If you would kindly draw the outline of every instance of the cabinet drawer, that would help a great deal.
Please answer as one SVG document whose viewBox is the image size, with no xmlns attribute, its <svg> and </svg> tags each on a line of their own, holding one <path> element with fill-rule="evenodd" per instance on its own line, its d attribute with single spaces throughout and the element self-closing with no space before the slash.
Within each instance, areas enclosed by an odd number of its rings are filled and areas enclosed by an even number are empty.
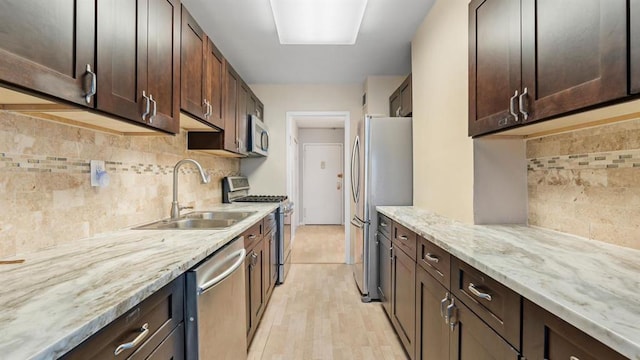
<svg viewBox="0 0 640 360">
<path fill-rule="evenodd" d="M 254 225 L 243 233 L 244 241 L 245 248 L 247 251 L 255 247 L 258 242 L 262 239 L 263 229 L 263 221 L 260 221 Z"/>
<path fill-rule="evenodd" d="M 378 221 L 377 230 L 384 235 L 389 239 L 391 238 L 391 232 L 393 224 L 393 222 L 389 218 L 382 214 L 378 213 Z"/>
<path fill-rule="evenodd" d="M 392 241 L 394 245 L 399 247 L 412 258 L 411 259 L 415 261 L 416 253 L 416 243 L 417 235 L 412 231 L 401 225 L 394 222 L 393 225 L 393 234 Z"/>
<path fill-rule="evenodd" d="M 266 216 L 263 221 L 263 234 L 267 234 L 275 229 L 276 225 L 276 213 L 274 212 Z"/>
<path fill-rule="evenodd" d="M 583 360 L 592 359 L 622 360 L 626 358 L 600 342 L 545 310 L 525 299 L 523 299 L 523 355 L 532 360 L 555 359 L 579 359 Z"/>
<path fill-rule="evenodd" d="M 451 264 L 451 292 L 515 348 L 520 350 L 521 300 L 521 296 L 476 269 L 452 256 Z"/>
<path fill-rule="evenodd" d="M 448 287 L 450 283 L 450 254 L 424 238 L 418 235 L 417 242 L 417 253 L 416 260 L 418 264 L 440 282 L 443 286 Z"/>
<path fill-rule="evenodd" d="M 62 358 L 66 360 L 71 359 L 113 359 L 115 350 L 122 344 L 131 342 L 137 338 L 141 338 L 139 345 L 122 351 L 117 357 L 125 359 L 133 354 L 148 353 L 159 346 L 164 339 L 183 321 L 184 313 L 183 305 L 184 297 L 184 276 L 181 276 L 170 284 L 164 287 L 85 341 Z M 146 324 L 148 330 L 142 330 Z"/>
</svg>

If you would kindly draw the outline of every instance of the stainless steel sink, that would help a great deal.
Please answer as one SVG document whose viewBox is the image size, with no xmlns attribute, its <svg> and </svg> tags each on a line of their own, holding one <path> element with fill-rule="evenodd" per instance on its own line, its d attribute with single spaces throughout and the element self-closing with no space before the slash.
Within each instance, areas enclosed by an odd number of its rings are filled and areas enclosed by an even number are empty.
<svg viewBox="0 0 640 360">
<path fill-rule="evenodd" d="M 239 221 L 244 219 L 250 216 L 256 212 L 242 212 L 220 211 L 199 211 L 197 212 L 192 212 L 184 215 L 183 217 L 189 219 L 196 219 L 229 220 L 235 220 Z"/>
<path fill-rule="evenodd" d="M 200 212 L 194 212 L 184 215 L 177 219 L 167 219 L 155 222 L 134 228 L 137 230 L 167 230 L 172 229 L 176 230 L 219 229 L 225 229 L 235 224 L 253 214 L 255 212 L 237 212 L 215 211 L 204 211 Z"/>
</svg>

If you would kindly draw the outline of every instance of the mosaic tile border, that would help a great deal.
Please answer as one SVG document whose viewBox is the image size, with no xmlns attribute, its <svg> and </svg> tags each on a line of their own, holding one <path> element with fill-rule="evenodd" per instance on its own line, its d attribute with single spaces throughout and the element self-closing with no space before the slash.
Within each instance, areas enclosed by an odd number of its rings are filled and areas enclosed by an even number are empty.
<svg viewBox="0 0 640 360">
<path fill-rule="evenodd" d="M 60 157 L 36 155 L 18 154 L 0 153 L 0 172 L 28 172 L 51 173 L 82 174 L 86 174 L 90 173 L 90 160 L 73 158 Z M 122 173 L 146 175 L 172 175 L 173 171 L 174 165 L 131 163 L 112 161 L 105 161 L 106 172 L 114 174 Z M 221 177 L 238 175 L 233 171 L 227 171 L 220 169 L 205 168 L 211 175 Z M 196 167 L 188 165 L 179 169 L 181 174 L 189 174 L 198 172 Z"/>
<path fill-rule="evenodd" d="M 619 168 L 638 168 L 640 171 L 640 148 L 633 150 L 612 151 L 597 153 L 557 156 L 553 156 L 527 159 L 527 167 L 529 171 L 535 171 L 555 169 L 596 169 Z"/>
</svg>

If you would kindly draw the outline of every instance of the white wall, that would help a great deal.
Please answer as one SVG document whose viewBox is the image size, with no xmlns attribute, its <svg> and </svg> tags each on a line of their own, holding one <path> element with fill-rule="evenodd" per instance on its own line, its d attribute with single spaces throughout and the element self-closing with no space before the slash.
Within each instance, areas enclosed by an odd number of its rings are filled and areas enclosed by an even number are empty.
<svg viewBox="0 0 640 360">
<path fill-rule="evenodd" d="M 400 85 L 407 76 L 368 76 L 365 82 L 364 89 L 367 96 L 367 102 L 363 109 L 365 114 L 378 115 L 378 114 L 389 115 L 389 97 Z"/>
<path fill-rule="evenodd" d="M 473 142 L 467 135 L 468 103 L 468 0 L 438 0 L 417 31 L 412 42 L 413 111 L 414 125 L 414 205 L 418 207 L 428 209 L 445 216 L 469 223 L 473 223 Z"/>
<path fill-rule="evenodd" d="M 304 158 L 303 148 L 304 144 L 333 143 L 338 143 L 343 145 L 343 151 L 350 151 L 350 149 L 346 149 L 344 145 L 344 129 L 334 129 L 328 128 L 322 129 L 302 128 L 298 130 L 298 143 L 299 141 L 298 152 L 299 159 L 298 166 L 299 192 L 300 196 L 298 200 L 298 205 L 297 207 L 301 212 L 304 207 L 304 199 L 302 195 L 304 188 L 303 166 Z M 349 164 L 343 164 L 343 176 L 344 174 L 344 169 Z"/>
<path fill-rule="evenodd" d="M 286 194 L 287 174 L 286 148 L 288 141 L 285 137 L 286 127 L 286 113 L 293 111 L 349 111 L 352 123 L 362 116 L 361 100 L 362 90 L 362 84 L 342 85 L 269 85 L 259 84 L 250 86 L 264 104 L 265 109 L 264 120 L 270 131 L 270 146 L 268 158 L 246 159 L 241 159 L 241 173 L 249 177 L 253 193 L 278 194 Z"/>
</svg>

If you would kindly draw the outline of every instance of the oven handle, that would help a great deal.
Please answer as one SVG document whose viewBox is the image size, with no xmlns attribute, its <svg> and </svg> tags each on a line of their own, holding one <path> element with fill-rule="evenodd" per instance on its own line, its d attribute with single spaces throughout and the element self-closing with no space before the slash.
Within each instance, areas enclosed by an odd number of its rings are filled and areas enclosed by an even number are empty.
<svg viewBox="0 0 640 360">
<path fill-rule="evenodd" d="M 201 295 L 208 290 L 222 281 L 228 277 L 234 272 L 241 266 L 245 259 L 246 253 L 246 249 L 240 249 L 229 256 L 225 261 L 233 258 L 237 256 L 238 258 L 235 263 L 219 275 L 203 284 L 202 286 L 198 287 L 197 295 Z"/>
</svg>

